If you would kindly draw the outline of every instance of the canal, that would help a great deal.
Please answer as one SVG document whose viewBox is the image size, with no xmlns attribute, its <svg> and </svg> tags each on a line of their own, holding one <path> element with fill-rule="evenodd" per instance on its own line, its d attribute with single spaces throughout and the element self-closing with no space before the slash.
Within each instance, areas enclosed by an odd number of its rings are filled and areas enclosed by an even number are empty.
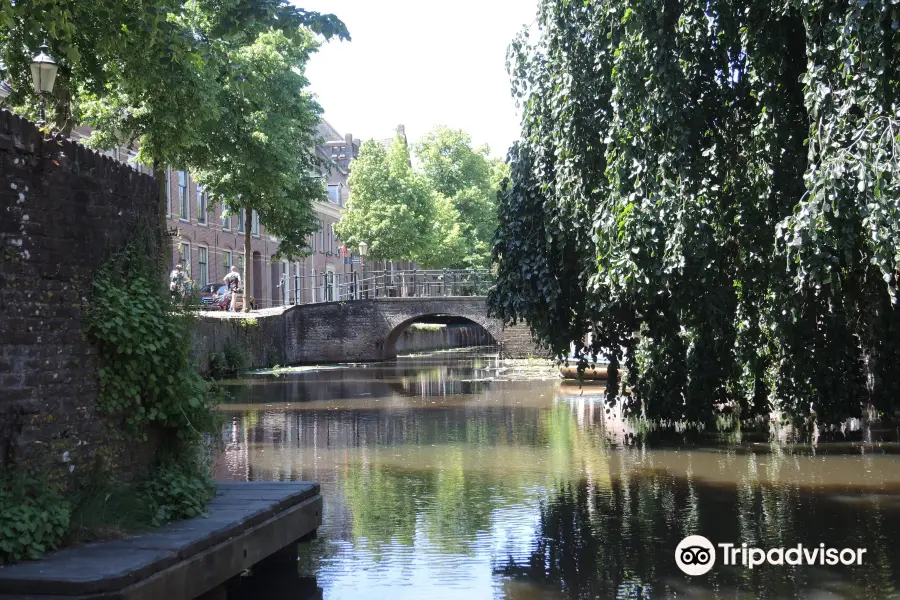
<svg viewBox="0 0 900 600">
<path fill-rule="evenodd" d="M 767 436 L 693 436 L 651 431 L 641 436 L 605 410 L 600 398 L 550 380 L 497 381 L 498 358 L 489 354 L 437 353 L 383 364 L 330 367 L 301 373 L 251 376 L 228 388 L 231 398 L 222 407 L 224 448 L 215 467 L 217 480 L 319 480 L 326 510 L 318 539 L 302 546 L 298 569 L 280 584 L 259 575 L 241 586 L 241 598 L 529 599 L 552 598 L 900 598 L 900 461 L 894 432 L 871 444 L 827 442 L 811 445 L 768 441 Z M 682 538 L 697 533 L 714 542 L 765 548 L 865 548 L 862 565 L 736 566 L 717 564 L 706 576 L 688 577 L 675 565 L 674 552 Z"/>
</svg>

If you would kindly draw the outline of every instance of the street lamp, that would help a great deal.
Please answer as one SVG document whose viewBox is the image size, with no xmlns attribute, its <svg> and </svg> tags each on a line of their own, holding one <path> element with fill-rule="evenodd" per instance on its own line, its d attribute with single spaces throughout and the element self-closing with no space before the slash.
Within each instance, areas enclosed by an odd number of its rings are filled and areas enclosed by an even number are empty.
<svg viewBox="0 0 900 600">
<path fill-rule="evenodd" d="M 361 241 L 358 248 L 359 254 L 362 260 L 362 265 L 363 283 L 365 286 L 365 258 L 368 249 L 368 245 L 365 241 Z M 366 297 L 368 300 L 368 287 L 366 287 Z"/>
<path fill-rule="evenodd" d="M 44 95 L 52 93 L 58 68 L 58 66 L 54 59 L 48 54 L 48 48 L 46 44 L 42 44 L 39 53 L 33 57 L 31 64 L 31 70 L 34 86 L 35 93 L 38 94 L 41 100 L 41 124 L 45 123 L 45 108 Z"/>
</svg>

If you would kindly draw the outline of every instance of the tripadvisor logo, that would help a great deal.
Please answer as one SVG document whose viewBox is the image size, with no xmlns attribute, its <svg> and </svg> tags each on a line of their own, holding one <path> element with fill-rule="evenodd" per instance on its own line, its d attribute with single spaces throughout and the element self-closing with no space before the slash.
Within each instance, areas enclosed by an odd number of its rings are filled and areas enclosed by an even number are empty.
<svg viewBox="0 0 900 600">
<path fill-rule="evenodd" d="M 851 565 L 861 565 L 863 557 L 867 550 L 863 548 L 831 548 L 821 544 L 817 547 L 806 547 L 801 544 L 788 548 L 774 548 L 766 549 L 750 547 L 745 542 L 739 546 L 731 543 L 720 543 L 714 546 L 712 542 L 704 536 L 693 535 L 684 538 L 675 549 L 675 562 L 684 573 L 694 576 L 702 575 L 710 571 L 716 563 L 717 557 L 716 547 L 718 547 L 722 566 L 743 566 L 751 569 L 765 564 L 772 565 L 818 565 L 822 566 Z"/>
</svg>

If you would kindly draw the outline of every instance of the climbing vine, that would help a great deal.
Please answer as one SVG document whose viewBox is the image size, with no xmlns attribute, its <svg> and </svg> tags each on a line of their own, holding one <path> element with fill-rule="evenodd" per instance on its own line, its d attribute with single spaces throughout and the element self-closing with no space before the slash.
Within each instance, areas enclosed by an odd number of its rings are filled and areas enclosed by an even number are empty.
<svg viewBox="0 0 900 600">
<path fill-rule="evenodd" d="M 492 312 L 508 321 L 527 320 L 538 340 L 561 358 L 573 343 L 584 364 L 601 354 L 625 369 L 627 381 L 610 380 L 609 395 L 616 396 L 627 383 L 626 409 L 650 418 L 713 422 L 716 414 L 732 410 L 745 419 L 777 410 L 797 422 L 832 424 L 861 415 L 868 404 L 881 414 L 893 414 L 900 397 L 900 315 L 896 290 L 900 267 L 900 109 L 896 103 L 900 74 L 900 5 L 888 0 L 691 0 L 656 2 L 629 0 L 541 0 L 536 40 L 523 33 L 511 44 L 508 63 L 514 95 L 523 111 L 521 140 L 509 151 L 510 176 L 499 196 L 499 227 L 493 248 L 500 279 L 488 298 Z M 580 342 L 591 333 L 590 348 Z"/>
<path fill-rule="evenodd" d="M 157 272 L 159 263 L 154 260 L 153 241 L 148 235 L 136 234 L 124 250 L 108 262 L 97 275 L 86 317 L 87 333 L 98 348 L 100 363 L 98 371 L 100 405 L 107 414 L 122 418 L 130 434 L 145 440 L 152 426 L 169 430 L 182 439 L 193 439 L 213 424 L 214 396 L 190 360 L 190 327 L 194 318 L 183 300 L 174 303 Z"/>
<path fill-rule="evenodd" d="M 214 409 L 218 397 L 214 388 L 200 377 L 190 357 L 191 328 L 195 320 L 190 309 L 191 298 L 172 298 L 158 273 L 158 245 L 151 235 L 138 231 L 132 236 L 124 249 L 109 260 L 96 276 L 85 319 L 88 335 L 99 351 L 99 404 L 112 423 L 124 422 L 125 432 L 137 440 L 147 440 L 151 435 L 158 444 L 160 459 L 146 480 L 138 483 L 137 493 L 143 509 L 151 515 L 148 525 L 158 525 L 176 519 L 193 517 L 202 513 L 214 492 L 207 462 L 201 456 L 217 425 Z"/>
</svg>

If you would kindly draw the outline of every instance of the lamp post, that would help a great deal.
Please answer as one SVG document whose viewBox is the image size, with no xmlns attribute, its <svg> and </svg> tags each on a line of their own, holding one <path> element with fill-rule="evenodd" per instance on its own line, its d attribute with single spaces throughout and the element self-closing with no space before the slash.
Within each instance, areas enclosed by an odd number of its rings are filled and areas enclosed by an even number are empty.
<svg viewBox="0 0 900 600">
<path fill-rule="evenodd" d="M 368 245 L 366 242 L 362 241 L 359 245 L 358 251 L 361 258 L 362 264 L 363 283 L 365 286 L 365 257 L 367 253 Z M 368 287 L 366 287 L 366 297 L 368 300 Z"/>
<path fill-rule="evenodd" d="M 45 124 L 45 106 L 44 95 L 52 93 L 58 68 L 58 66 L 54 59 L 48 54 L 48 48 L 46 44 L 42 44 L 39 53 L 33 57 L 31 64 L 31 70 L 35 92 L 40 97 L 41 103 L 41 113 L 40 124 Z"/>
</svg>

